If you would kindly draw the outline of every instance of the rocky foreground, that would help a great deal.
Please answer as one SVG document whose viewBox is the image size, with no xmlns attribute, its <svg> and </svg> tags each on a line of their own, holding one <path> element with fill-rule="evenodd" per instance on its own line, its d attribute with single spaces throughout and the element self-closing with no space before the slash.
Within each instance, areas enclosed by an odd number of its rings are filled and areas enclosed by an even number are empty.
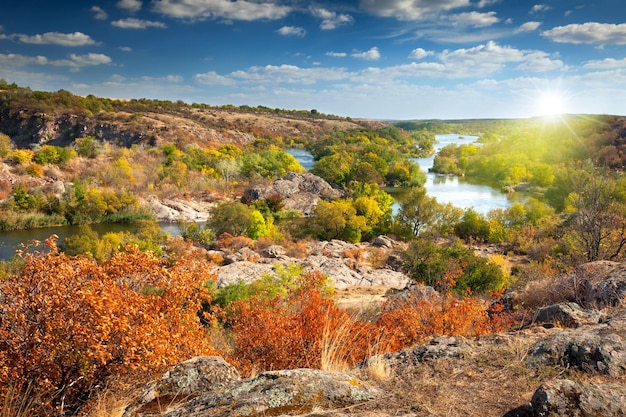
<svg viewBox="0 0 626 417">
<path fill-rule="evenodd" d="M 599 262 L 583 266 L 581 270 L 592 271 L 580 286 L 580 303 L 568 303 L 546 307 L 537 311 L 530 325 L 508 333 L 474 338 L 436 336 L 428 343 L 393 353 L 378 355 L 351 369 L 327 370 L 304 369 L 264 372 L 250 379 L 241 379 L 236 369 L 219 357 L 198 357 L 179 364 L 144 388 L 122 412 L 124 417 L 166 416 L 170 417 L 273 416 L 288 415 L 311 416 L 501 416 L 514 417 L 539 416 L 626 416 L 626 263 Z"/>
</svg>

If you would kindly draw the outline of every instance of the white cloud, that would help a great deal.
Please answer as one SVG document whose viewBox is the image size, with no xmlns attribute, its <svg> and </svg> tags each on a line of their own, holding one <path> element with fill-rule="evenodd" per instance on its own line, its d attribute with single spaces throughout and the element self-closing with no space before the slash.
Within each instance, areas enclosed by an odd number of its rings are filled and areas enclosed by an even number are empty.
<svg viewBox="0 0 626 417">
<path fill-rule="evenodd" d="M 544 12 L 550 10 L 550 8 L 548 5 L 542 4 L 537 4 L 533 6 L 531 10 L 531 13 L 537 13 Z"/>
<path fill-rule="evenodd" d="M 480 27 L 490 26 L 500 21 L 500 19 L 496 17 L 496 12 L 491 12 L 483 13 L 472 11 L 449 16 L 448 18 L 453 24 L 461 26 L 465 26 Z"/>
<path fill-rule="evenodd" d="M 303 37 L 307 34 L 305 29 L 301 27 L 289 26 L 282 26 L 277 32 L 281 35 L 286 36 L 290 36 Z"/>
<path fill-rule="evenodd" d="M 441 12 L 463 7 L 467 7 L 471 5 L 469 0 L 369 0 L 360 0 L 360 7 L 364 10 L 377 16 L 388 17 L 393 17 L 399 20 L 407 21 L 410 20 L 420 20 L 437 14 Z"/>
<path fill-rule="evenodd" d="M 408 57 L 414 59 L 419 60 L 432 55 L 435 53 L 431 51 L 427 51 L 422 48 L 417 48 L 412 51 L 411 52 Z"/>
<path fill-rule="evenodd" d="M 143 76 L 139 78 L 143 81 L 154 82 L 179 83 L 185 80 L 184 79 L 183 77 L 178 75 L 166 75 L 168 76 L 161 77 Z"/>
<path fill-rule="evenodd" d="M 69 54 L 69 59 L 55 60 L 50 60 L 44 56 L 29 56 L 17 54 L 0 54 L 0 63 L 9 67 L 18 67 L 30 65 L 47 65 L 63 67 L 68 67 L 74 70 L 77 70 L 83 67 L 110 64 L 113 60 L 106 55 L 102 54 L 90 53 L 85 55 Z"/>
<path fill-rule="evenodd" d="M 133 18 L 126 18 L 111 22 L 111 25 L 119 28 L 126 29 L 146 29 L 151 27 L 160 28 L 165 28 L 167 27 L 164 23 L 155 21 L 151 21 Z"/>
<path fill-rule="evenodd" d="M 142 6 L 142 1 L 138 0 L 119 0 L 116 5 L 118 8 L 126 10 L 130 12 L 136 12 L 140 10 Z"/>
<path fill-rule="evenodd" d="M 587 61 L 583 66 L 584 68 L 595 69 L 609 69 L 626 68 L 626 58 L 621 59 L 607 58 L 603 60 L 595 60 Z"/>
<path fill-rule="evenodd" d="M 236 81 L 232 79 L 225 76 L 220 75 L 216 72 L 210 71 L 202 74 L 197 74 L 193 77 L 196 81 L 202 84 L 212 85 L 233 86 L 236 84 Z"/>
<path fill-rule="evenodd" d="M 326 56 L 337 57 L 347 57 L 347 53 L 343 52 L 333 52 L 331 51 L 326 53 Z"/>
<path fill-rule="evenodd" d="M 351 74 L 347 72 L 345 68 L 302 68 L 291 65 L 282 65 L 278 66 L 268 65 L 266 66 L 255 66 L 245 70 L 238 70 L 226 75 L 221 75 L 213 71 L 201 74 L 196 74 L 194 78 L 198 82 L 203 84 L 233 86 L 233 85 L 244 86 L 248 89 L 250 86 L 267 85 L 291 84 L 300 85 L 311 85 L 323 81 L 334 81 L 347 80 Z"/>
<path fill-rule="evenodd" d="M 514 32 L 516 33 L 529 32 L 537 30 L 542 23 L 543 22 L 532 21 L 528 21 L 530 22 L 526 22 L 518 27 Z"/>
<path fill-rule="evenodd" d="M 130 47 L 119 47 L 120 50 L 124 52 L 131 52 L 132 50 L 132 48 Z"/>
<path fill-rule="evenodd" d="M 369 60 L 376 60 L 380 59 L 381 56 L 378 48 L 377 47 L 373 47 L 369 50 L 364 52 L 355 52 L 351 54 L 352 57 L 360 59 Z"/>
<path fill-rule="evenodd" d="M 482 8 L 489 6 L 493 4 L 499 3 L 502 0 L 480 0 L 477 5 L 477 7 Z"/>
<path fill-rule="evenodd" d="M 56 66 L 67 66 L 77 70 L 83 67 L 89 66 L 93 66 L 110 64 L 112 61 L 112 59 L 106 55 L 102 54 L 93 53 L 89 53 L 84 55 L 70 54 L 69 56 L 69 60 L 64 60 L 50 61 L 50 64 Z"/>
<path fill-rule="evenodd" d="M 11 35 L 10 37 L 16 38 L 20 43 L 35 44 L 52 44 L 71 47 L 90 45 L 96 44 L 96 42 L 89 36 L 80 32 L 68 33 L 68 34 L 56 32 L 47 32 L 47 33 L 30 36 L 22 34 Z"/>
<path fill-rule="evenodd" d="M 322 19 L 322 22 L 319 27 L 323 30 L 333 30 L 340 26 L 351 24 L 355 21 L 352 16 L 345 14 L 340 14 L 328 10 L 323 8 L 314 7 L 310 7 L 309 10 L 311 14 L 315 17 Z"/>
<path fill-rule="evenodd" d="M 127 79 L 123 76 L 119 74 L 114 74 L 108 79 L 113 82 L 122 82 L 126 80 Z"/>
<path fill-rule="evenodd" d="M 559 43 L 586 44 L 617 44 L 621 45 L 626 44 L 626 23 L 618 24 L 606 24 L 594 22 L 580 24 L 572 24 L 553 28 L 542 32 L 541 35 Z"/>
<path fill-rule="evenodd" d="M 106 20 L 108 19 L 108 15 L 105 10 L 97 6 L 91 6 L 93 7 L 89 10 L 94 13 L 94 18 L 97 20 Z"/>
<path fill-rule="evenodd" d="M 265 19 L 274 20 L 282 18 L 289 14 L 292 10 L 292 7 L 276 4 L 271 2 L 259 3 L 246 0 L 239 0 L 235 1 L 225 0 L 154 0 L 153 5 L 154 11 L 170 17 L 194 20 L 203 20 L 209 18 L 223 18 L 227 19 L 249 21 Z"/>
<path fill-rule="evenodd" d="M 532 72 L 546 72 L 556 70 L 567 69 L 561 60 L 550 58 L 549 54 L 540 51 L 536 51 L 525 55 L 523 63 L 519 65 L 516 69 L 521 71 Z"/>
</svg>

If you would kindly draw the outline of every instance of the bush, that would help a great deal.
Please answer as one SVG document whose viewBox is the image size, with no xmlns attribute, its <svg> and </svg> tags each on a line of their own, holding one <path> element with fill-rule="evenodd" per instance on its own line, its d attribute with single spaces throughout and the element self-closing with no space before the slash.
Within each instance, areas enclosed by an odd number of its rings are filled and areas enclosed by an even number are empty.
<svg viewBox="0 0 626 417">
<path fill-rule="evenodd" d="M 55 241 L 51 237 L 47 254 L 32 252 L 23 253 L 25 264 L 21 272 L 0 281 L 0 290 L 5 300 L 0 306 L 0 395 L 5 396 L 10 382 L 19 386 L 30 383 L 35 393 L 41 397 L 51 414 L 60 415 L 75 413 L 94 391 L 105 385 L 110 376 L 114 381 L 132 370 L 158 372 L 190 357 L 213 352 L 197 315 L 202 301 L 208 297 L 201 284 L 210 278 L 206 266 L 187 260 L 181 260 L 170 267 L 130 246 L 126 252 L 117 254 L 100 266 L 86 257 L 70 258 L 56 250 Z M 151 287 L 159 291 L 146 291 Z"/>
</svg>

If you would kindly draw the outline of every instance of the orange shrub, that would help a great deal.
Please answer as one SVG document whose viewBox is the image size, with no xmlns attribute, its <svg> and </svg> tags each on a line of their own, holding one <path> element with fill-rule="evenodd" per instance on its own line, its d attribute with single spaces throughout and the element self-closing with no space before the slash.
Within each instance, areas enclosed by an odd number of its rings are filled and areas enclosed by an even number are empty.
<svg viewBox="0 0 626 417">
<path fill-rule="evenodd" d="M 203 284 L 211 277 L 206 274 L 206 267 L 187 260 L 181 260 L 170 266 L 141 252 L 135 247 L 128 247 L 100 265 L 85 257 L 71 258 L 57 251 L 55 241 L 50 238 L 48 253 L 24 253 L 25 265 L 21 273 L 0 281 L 0 318 L 0 387 L 7 387 L 9 382 L 21 386 L 31 385 L 52 413 L 75 412 L 108 377 L 116 378 L 132 370 L 159 372 L 167 367 L 196 355 L 213 353 L 197 315 L 202 301 L 209 296 L 203 291 Z"/>
<path fill-rule="evenodd" d="M 368 344 L 364 332 L 365 327 L 363 323 L 353 322 L 352 326 L 346 327 L 345 323 L 350 322 L 348 312 L 336 307 L 334 301 L 324 293 L 324 276 L 317 271 L 302 277 L 298 288 L 289 292 L 286 298 L 276 297 L 268 301 L 264 296 L 258 296 L 248 300 L 236 302 L 232 312 L 231 324 L 235 333 L 234 348 L 230 361 L 238 363 L 240 369 L 245 375 L 257 371 L 298 368 L 303 367 L 320 368 L 324 339 L 340 339 L 344 341 L 343 352 L 337 352 L 338 356 L 345 358 L 348 362 L 355 363 L 366 358 Z M 341 331 L 346 334 L 338 337 L 328 332 Z"/>
</svg>

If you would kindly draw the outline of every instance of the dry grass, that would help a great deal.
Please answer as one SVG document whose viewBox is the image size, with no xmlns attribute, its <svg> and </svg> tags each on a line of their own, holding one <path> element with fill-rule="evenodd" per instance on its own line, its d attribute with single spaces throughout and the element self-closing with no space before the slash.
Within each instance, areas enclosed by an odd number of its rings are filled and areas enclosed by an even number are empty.
<svg viewBox="0 0 626 417">
<path fill-rule="evenodd" d="M 23 387 L 9 386 L 4 394 L 4 395 L 0 410 L 0 417 L 29 417 L 36 414 L 39 405 L 39 401 L 32 389 L 32 386 Z"/>
</svg>

